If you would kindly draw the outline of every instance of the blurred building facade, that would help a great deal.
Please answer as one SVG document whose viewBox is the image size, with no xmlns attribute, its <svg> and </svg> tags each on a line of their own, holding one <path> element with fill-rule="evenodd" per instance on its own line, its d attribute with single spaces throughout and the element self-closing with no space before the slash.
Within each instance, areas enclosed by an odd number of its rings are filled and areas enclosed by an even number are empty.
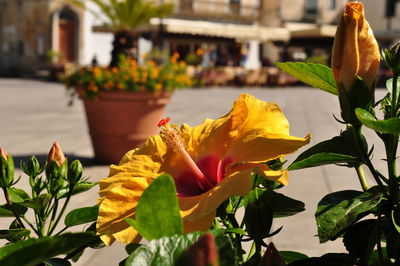
<svg viewBox="0 0 400 266">
<path fill-rule="evenodd" d="M 7 75 L 15 75 L 28 73 L 32 73 L 39 69 L 47 69 L 51 66 L 61 65 L 66 62 L 72 62 L 82 64 L 88 63 L 96 55 L 102 59 L 105 57 L 108 61 L 109 45 L 104 42 L 111 42 L 111 36 L 108 34 L 93 32 L 92 25 L 97 22 L 92 14 L 86 11 L 69 4 L 65 1 L 61 0 L 0 0 L 0 74 Z"/>
<path fill-rule="evenodd" d="M 325 63 L 329 61 L 330 51 L 340 15 L 347 0 L 158 0 L 175 4 L 173 17 L 161 19 L 156 18 L 152 20 L 139 41 L 139 52 L 144 53 L 155 47 L 166 49 L 170 52 L 178 51 L 183 59 L 198 60 L 198 64 L 206 66 L 221 65 L 230 65 L 254 68 L 264 65 L 269 65 L 276 60 L 304 60 L 311 57 L 318 62 Z M 113 34 L 93 29 L 102 23 L 90 13 L 74 6 L 63 0 L 0 0 L 0 74 L 12 74 L 46 68 L 57 63 L 72 62 L 79 64 L 89 64 L 95 56 L 99 64 L 108 64 Z M 400 11 L 396 0 L 377 1 L 373 0 L 364 0 L 366 15 L 371 25 L 382 40 L 392 41 L 398 37 L 396 32 L 400 32 Z"/>
</svg>

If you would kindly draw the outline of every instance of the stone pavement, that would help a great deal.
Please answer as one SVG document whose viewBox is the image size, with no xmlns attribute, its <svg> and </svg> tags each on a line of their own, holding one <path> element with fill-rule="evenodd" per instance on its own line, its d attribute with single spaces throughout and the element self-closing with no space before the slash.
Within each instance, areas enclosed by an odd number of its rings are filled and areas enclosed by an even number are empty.
<svg viewBox="0 0 400 266">
<path fill-rule="evenodd" d="M 0 147 L 4 147 L 18 161 L 32 155 L 45 158 L 53 141 L 59 141 L 67 157 L 77 157 L 82 160 L 85 166 L 84 175 L 89 176 L 91 181 L 97 181 L 108 174 L 108 167 L 104 165 L 94 165 L 92 161 L 93 152 L 87 130 L 82 103 L 78 99 L 72 107 L 67 106 L 68 96 L 62 84 L 20 79 L 0 79 Z M 337 97 L 318 90 L 306 87 L 291 87 L 289 88 L 257 88 L 253 89 L 235 88 L 195 89 L 176 91 L 167 109 L 166 115 L 174 122 L 196 125 L 206 118 L 216 118 L 225 114 L 229 111 L 233 101 L 242 93 L 246 92 L 266 101 L 273 101 L 281 106 L 290 123 L 292 135 L 302 137 L 309 133 L 313 135 L 311 145 L 330 138 L 338 134 L 343 127 L 334 120 L 333 115 L 340 118 Z M 274 227 L 278 228 L 283 225 L 282 231 L 272 238 L 278 249 L 299 251 L 313 256 L 331 252 L 339 252 L 345 250 L 340 240 L 319 245 L 316 235 L 317 230 L 313 215 L 319 200 L 328 193 L 339 190 L 350 189 L 360 189 L 354 170 L 335 166 L 325 166 L 290 172 L 289 186 L 281 190 L 284 194 L 304 202 L 307 210 L 292 217 L 275 219 Z M 115 265 L 126 256 L 123 245 L 116 243 L 111 246 L 98 250 L 86 250 L 84 255 L 76 265 Z M 94 205 L 97 197 L 97 187 L 75 198 L 71 204 L 73 208 Z M 376 161 L 382 158 L 382 148 L 378 145 L 376 149 Z M 297 154 L 288 157 L 289 162 L 293 161 Z M 7 223 L 0 221 L 0 225 L 3 229 Z M 385 90 L 379 90 L 378 95 L 382 96 Z M 376 140 L 370 131 L 366 134 Z M 0 203 L 3 204 L 3 200 L 0 196 Z"/>
</svg>

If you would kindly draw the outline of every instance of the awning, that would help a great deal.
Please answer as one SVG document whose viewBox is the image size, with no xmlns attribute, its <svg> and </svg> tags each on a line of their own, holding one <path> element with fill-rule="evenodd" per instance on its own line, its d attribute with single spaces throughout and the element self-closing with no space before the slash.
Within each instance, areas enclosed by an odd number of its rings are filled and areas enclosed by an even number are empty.
<svg viewBox="0 0 400 266">
<path fill-rule="evenodd" d="M 400 40 L 400 32 L 387 30 L 380 30 L 374 31 L 374 33 L 375 38 L 379 41 L 390 42 L 396 42 Z"/>
<path fill-rule="evenodd" d="M 204 36 L 208 36 L 235 39 L 239 41 L 253 40 L 257 40 L 262 42 L 267 41 L 288 41 L 290 36 L 288 30 L 284 28 L 270 27 L 266 27 L 255 25 L 248 25 L 216 22 L 191 20 L 181 19 L 167 18 L 162 20 L 162 23 L 167 33 L 186 34 Z M 149 22 L 153 26 L 157 26 L 161 23 L 159 18 L 154 18 Z"/>
<path fill-rule="evenodd" d="M 332 39 L 335 35 L 337 26 L 335 25 L 321 25 L 305 23 L 287 23 L 286 26 L 290 33 L 291 38 L 327 38 L 332 37 Z"/>
</svg>

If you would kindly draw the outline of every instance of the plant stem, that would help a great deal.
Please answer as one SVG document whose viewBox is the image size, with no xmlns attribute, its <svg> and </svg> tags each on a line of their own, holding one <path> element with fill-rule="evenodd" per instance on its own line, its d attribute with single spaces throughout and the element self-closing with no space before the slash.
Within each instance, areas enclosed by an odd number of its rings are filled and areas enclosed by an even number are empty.
<svg viewBox="0 0 400 266">
<path fill-rule="evenodd" d="M 389 136 L 389 140 L 388 143 L 385 143 L 386 152 L 387 156 L 387 163 L 389 179 L 389 192 L 391 197 L 394 202 L 398 202 L 399 187 L 397 182 L 396 167 L 396 156 L 398 143 L 399 139 L 399 135 L 395 134 L 397 135 L 393 135 Z"/>
<path fill-rule="evenodd" d="M 377 172 L 372 163 L 370 160 L 368 153 L 365 148 L 364 148 L 362 143 L 363 141 L 363 137 L 362 133 L 361 126 L 353 126 L 352 124 L 353 133 L 355 140 L 356 144 L 364 162 L 368 168 L 372 175 L 384 194 L 387 194 L 384 184 L 382 182 L 380 174 Z M 361 179 L 360 181 L 362 186 L 363 186 Z M 366 185 L 365 179 L 364 175 L 364 181 Z"/>
<path fill-rule="evenodd" d="M 10 207 L 10 208 L 12 211 L 18 223 L 20 224 L 21 228 L 25 228 L 25 226 L 21 220 L 19 216 L 14 208 L 14 207 L 11 200 L 10 199 L 9 195 L 6 188 L 4 187 L 2 187 L 5 198 L 7 203 Z"/>
<path fill-rule="evenodd" d="M 56 235 L 58 235 L 65 231 L 65 230 L 69 228 L 70 227 L 66 226 L 64 228 L 55 234 Z"/>
<path fill-rule="evenodd" d="M 41 236 L 39 231 L 34 227 L 32 223 L 30 223 L 30 221 L 24 216 L 22 216 L 22 218 L 30 227 L 37 235 L 39 237 Z"/>
<path fill-rule="evenodd" d="M 246 259 L 246 261 L 248 261 L 254 253 L 255 251 L 255 246 L 256 248 L 255 241 L 253 241 L 251 248 L 249 251 L 248 255 Z"/>
<path fill-rule="evenodd" d="M 70 200 L 73 192 L 74 187 L 72 185 L 69 189 L 69 191 L 67 197 L 61 210 L 54 224 L 51 228 L 49 226 L 49 231 L 48 235 L 50 235 L 52 234 L 63 215 Z"/>
<path fill-rule="evenodd" d="M 364 192 L 365 191 L 368 190 L 368 185 L 366 181 L 366 180 L 362 167 L 362 165 L 359 165 L 355 167 L 357 174 L 358 177 L 362 188 Z"/>
<path fill-rule="evenodd" d="M 50 230 L 52 227 L 54 223 L 54 219 L 55 220 L 58 208 L 58 201 L 55 197 L 54 202 L 54 204 L 52 208 L 53 210 L 52 209 L 52 214 L 49 224 L 47 234 L 49 235 Z"/>
<path fill-rule="evenodd" d="M 379 260 L 379 265 L 383 265 L 383 255 L 381 241 L 381 235 L 379 232 L 379 238 L 377 244 L 377 248 Z M 382 217 L 380 211 L 381 210 L 379 210 L 377 222 L 378 222 L 378 231 L 381 232 L 381 221 Z"/>
<path fill-rule="evenodd" d="M 398 103 L 397 92 L 398 88 L 397 87 L 397 81 L 399 77 L 399 73 L 394 73 L 392 83 L 392 90 L 391 97 L 392 95 L 391 102 L 391 117 L 396 117 L 397 115 L 397 107 Z"/>
</svg>

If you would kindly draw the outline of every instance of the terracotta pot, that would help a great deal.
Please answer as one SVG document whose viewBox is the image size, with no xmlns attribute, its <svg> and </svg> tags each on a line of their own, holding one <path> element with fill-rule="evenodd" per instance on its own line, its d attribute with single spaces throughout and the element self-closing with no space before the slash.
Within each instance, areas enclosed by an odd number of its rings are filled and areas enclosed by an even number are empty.
<svg viewBox="0 0 400 266">
<path fill-rule="evenodd" d="M 118 163 L 126 152 L 139 146 L 145 142 L 148 137 L 158 134 L 159 130 L 157 124 L 164 115 L 165 107 L 170 98 L 171 93 L 164 93 L 154 94 L 147 92 L 101 92 L 99 96 L 95 99 L 90 99 L 82 98 L 85 108 L 88 126 L 94 150 L 96 161 L 103 163 Z"/>
</svg>

